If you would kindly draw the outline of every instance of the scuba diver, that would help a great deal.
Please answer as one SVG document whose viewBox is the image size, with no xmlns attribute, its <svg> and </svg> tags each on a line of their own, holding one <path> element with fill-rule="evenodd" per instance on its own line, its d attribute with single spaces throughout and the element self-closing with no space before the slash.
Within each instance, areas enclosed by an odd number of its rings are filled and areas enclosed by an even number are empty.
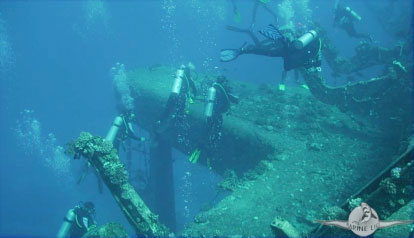
<svg viewBox="0 0 414 238">
<path fill-rule="evenodd" d="M 64 221 L 57 235 L 58 238 L 79 237 L 83 236 L 87 232 L 96 227 L 96 222 L 94 218 L 95 214 L 95 205 L 89 201 L 82 204 L 82 203 L 69 210 L 64 218 Z"/>
<path fill-rule="evenodd" d="M 173 149 L 174 144 L 184 145 L 189 143 L 189 131 L 190 125 L 188 119 L 190 104 L 197 93 L 194 80 L 196 75 L 194 64 L 190 63 L 189 64 L 180 66 L 176 71 L 174 76 L 170 93 L 166 103 L 158 118 L 154 120 L 153 127 L 150 131 L 149 162 L 149 176 L 145 196 L 147 196 L 154 208 L 154 212 L 158 214 L 161 222 L 167 225 L 171 230 L 175 230 L 176 225 L 175 218 L 174 185 L 173 162 L 174 164 Z"/>
<path fill-rule="evenodd" d="M 112 125 L 109 130 L 105 138 L 106 141 L 109 141 L 113 143 L 114 147 L 118 150 L 121 143 L 127 139 L 132 139 L 138 141 L 145 141 L 145 138 L 136 136 L 132 125 L 132 121 L 135 119 L 135 115 L 133 112 L 127 111 L 120 115 L 115 118 Z"/>
<path fill-rule="evenodd" d="M 283 57 L 284 63 L 284 71 L 282 74 L 282 79 L 279 85 L 279 90 L 284 91 L 285 89 L 284 83 L 287 76 L 287 72 L 293 69 L 304 67 L 308 69 L 314 67 L 320 72 L 321 60 L 322 59 L 321 50 L 322 45 L 321 40 L 316 31 L 312 30 L 305 32 L 307 33 L 300 34 L 301 32 L 294 33 L 291 31 L 285 31 L 283 32 L 270 23 L 267 30 L 262 30 L 258 32 L 267 39 L 261 41 L 249 30 L 245 30 L 234 27 L 227 27 L 228 30 L 244 33 L 250 36 L 254 43 L 254 45 L 246 45 L 246 43 L 238 49 L 225 49 L 220 51 L 220 60 L 223 62 L 228 62 L 234 60 L 242 54 L 251 54 L 262 55 L 272 57 Z"/>
<path fill-rule="evenodd" d="M 346 31 L 349 36 L 351 37 L 364 39 L 372 43 L 372 39 L 370 35 L 357 32 L 355 29 L 354 22 L 357 21 L 361 21 L 362 18 L 354 11 L 349 7 L 345 7 L 341 6 L 337 1 L 335 9 L 334 26 L 334 27 L 338 26 L 340 28 Z"/>
<path fill-rule="evenodd" d="M 190 156 L 189 161 L 193 163 L 197 163 L 202 152 L 204 152 L 203 158 L 206 158 L 206 163 L 208 168 L 211 168 L 210 163 L 210 159 L 216 154 L 221 136 L 221 130 L 223 122 L 223 114 L 229 110 L 232 103 L 236 104 L 239 100 L 237 96 L 236 96 L 231 93 L 232 89 L 229 85 L 228 79 L 224 76 L 219 76 L 213 84 L 208 90 L 206 103 L 204 115 L 206 119 L 206 124 L 205 131 L 202 135 L 202 139 L 198 146 Z"/>
<path fill-rule="evenodd" d="M 256 35 L 252 31 L 248 29 L 242 29 L 235 27 L 231 26 L 227 26 L 226 29 L 232 31 L 247 34 L 251 38 L 255 45 L 248 45 L 245 42 L 240 48 L 236 49 L 225 49 L 221 50 L 220 55 L 220 60 L 223 62 L 228 62 L 232 61 L 236 59 L 241 55 L 246 54 L 251 54 L 262 55 L 272 57 L 282 57 L 284 52 L 285 47 L 285 43 L 281 34 L 278 30 L 277 34 L 279 35 L 274 35 L 275 38 L 280 37 L 281 41 L 268 38 L 264 40 L 260 41 Z"/>
<path fill-rule="evenodd" d="M 188 114 L 188 103 L 193 103 L 194 98 L 197 96 L 197 91 L 192 73 L 194 70 L 194 66 L 192 63 L 188 63 L 187 66 L 183 65 L 177 70 L 172 89 L 165 108 L 159 119 L 156 123 L 156 129 L 155 127 L 156 134 L 163 134 L 167 131 L 172 129 L 175 127 L 172 125 L 180 125 L 186 114 Z"/>
<path fill-rule="evenodd" d="M 119 150 L 120 145 L 126 140 L 130 139 L 142 142 L 146 141 L 144 137 L 138 137 L 135 135 L 132 123 L 135 117 L 134 113 L 126 111 L 120 115 L 115 118 L 104 140 L 111 142 L 115 149 Z M 77 181 L 78 186 L 82 182 L 89 173 L 89 169 L 91 166 L 90 162 L 87 162 L 82 170 L 81 174 Z M 101 194 L 103 193 L 103 184 L 101 178 L 97 174 L 95 170 L 93 171 L 97 178 L 98 184 L 98 189 Z M 80 159 L 80 154 L 75 154 L 73 159 Z"/>
</svg>

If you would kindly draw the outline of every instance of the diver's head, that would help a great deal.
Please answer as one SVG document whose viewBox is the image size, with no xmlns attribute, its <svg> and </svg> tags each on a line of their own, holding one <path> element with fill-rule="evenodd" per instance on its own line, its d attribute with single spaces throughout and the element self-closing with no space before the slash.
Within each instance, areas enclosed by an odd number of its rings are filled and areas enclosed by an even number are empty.
<svg viewBox="0 0 414 238">
<path fill-rule="evenodd" d="M 187 67 L 187 68 L 191 70 L 195 70 L 195 66 L 192 62 L 188 62 Z"/>
<path fill-rule="evenodd" d="M 96 214 L 95 213 L 95 207 L 93 203 L 89 201 L 87 203 L 86 201 L 83 205 L 82 209 L 90 215 Z"/>
<path fill-rule="evenodd" d="M 224 84 L 228 81 L 226 77 L 227 76 L 219 75 L 216 80 L 217 83 Z"/>
</svg>

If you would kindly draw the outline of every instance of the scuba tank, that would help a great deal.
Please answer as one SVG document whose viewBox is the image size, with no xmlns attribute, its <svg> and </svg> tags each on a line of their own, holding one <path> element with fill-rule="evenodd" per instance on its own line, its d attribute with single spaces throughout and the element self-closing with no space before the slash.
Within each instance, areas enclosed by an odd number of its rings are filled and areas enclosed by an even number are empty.
<svg viewBox="0 0 414 238">
<path fill-rule="evenodd" d="M 57 235 L 57 238 L 65 238 L 69 236 L 69 232 L 72 226 L 72 225 L 75 221 L 75 216 L 74 209 L 70 209 L 67 213 L 66 218 L 65 216 L 64 221 Z"/>
<path fill-rule="evenodd" d="M 315 30 L 311 30 L 307 32 L 299 38 L 293 42 L 294 47 L 299 50 L 303 49 L 304 48 L 310 43 L 317 37 L 317 33 Z"/>
<path fill-rule="evenodd" d="M 177 70 L 176 75 L 172 89 L 171 93 L 180 94 L 184 74 L 184 70 L 185 66 L 182 65 L 180 68 L 180 69 Z"/>
<path fill-rule="evenodd" d="M 180 110 L 177 108 L 182 106 L 186 104 L 181 102 L 185 101 L 185 93 L 182 92 L 183 86 L 183 82 L 185 75 L 185 71 L 186 67 L 182 64 L 179 69 L 177 69 L 174 80 L 170 95 L 169 95 L 166 107 L 160 118 L 157 122 L 159 124 L 178 111 Z"/>
<path fill-rule="evenodd" d="M 349 6 L 345 7 L 346 12 L 353 18 L 358 21 L 361 21 L 362 17 L 360 16 L 354 11 L 349 7 L 347 7 Z"/>
<path fill-rule="evenodd" d="M 114 141 L 115 140 L 120 128 L 123 124 L 123 120 L 121 116 L 117 116 L 114 120 L 112 125 L 105 138 L 105 140 L 113 143 Z"/>
<path fill-rule="evenodd" d="M 215 87 L 211 87 L 208 89 L 207 98 L 207 103 L 205 107 L 205 111 L 204 115 L 207 117 L 211 117 L 213 113 L 215 99 L 216 97 L 216 91 Z"/>
</svg>

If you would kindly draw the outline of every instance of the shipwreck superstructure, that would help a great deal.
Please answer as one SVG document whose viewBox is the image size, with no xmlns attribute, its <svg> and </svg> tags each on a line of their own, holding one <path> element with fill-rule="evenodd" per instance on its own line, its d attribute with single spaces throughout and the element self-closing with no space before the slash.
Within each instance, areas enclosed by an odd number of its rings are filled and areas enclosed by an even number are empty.
<svg viewBox="0 0 414 238">
<path fill-rule="evenodd" d="M 223 115 L 223 122 L 214 152 L 206 154 L 200 146 L 205 142 L 204 132 L 206 127 L 205 108 L 207 91 L 219 76 L 200 72 L 194 84 L 179 87 L 196 88 L 197 93 L 174 101 L 173 109 L 169 108 L 171 100 L 171 93 L 178 67 L 158 66 L 134 69 L 127 72 L 129 88 L 134 101 L 134 124 L 150 132 L 150 171 L 149 194 L 144 194 L 149 202 L 144 202 L 129 182 L 128 174 L 111 143 L 101 138 L 84 133 L 70 145 L 73 154 L 79 154 L 88 159 L 107 186 L 137 234 L 163 236 L 171 233 L 163 222 L 176 234 L 193 236 L 206 235 L 281 235 L 296 237 L 311 234 L 318 235 L 333 234 L 340 231 L 316 225 L 315 220 L 345 219 L 356 203 L 363 201 L 369 203 L 384 220 L 412 209 L 413 186 L 412 181 L 413 151 L 413 74 L 412 29 L 401 43 L 390 49 L 366 42 L 358 46 L 355 56 L 349 59 L 340 58 L 332 45 L 322 33 L 323 44 L 322 53 L 328 64 L 337 75 L 346 75 L 376 65 L 383 65 L 383 73 L 374 78 L 338 87 L 327 86 L 320 72 L 314 68 L 300 70 L 309 89 L 299 87 L 281 92 L 271 85 L 263 84 L 259 85 L 228 79 L 233 94 L 238 95 L 238 104 L 231 105 L 229 111 Z M 202 149 L 198 163 L 205 165 L 224 177 L 218 187 L 232 192 L 210 209 L 202 212 L 183 231 L 174 231 L 175 213 L 172 168 L 172 147 L 189 156 L 197 149 Z M 400 235 L 409 235 L 406 227 L 395 231 Z M 151 210 L 146 206 L 150 203 Z"/>
</svg>

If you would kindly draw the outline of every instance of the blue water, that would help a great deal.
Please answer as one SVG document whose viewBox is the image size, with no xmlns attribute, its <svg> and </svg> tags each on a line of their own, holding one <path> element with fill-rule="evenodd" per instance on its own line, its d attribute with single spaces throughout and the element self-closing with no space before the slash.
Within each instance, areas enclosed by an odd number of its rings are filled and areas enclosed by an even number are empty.
<svg viewBox="0 0 414 238">
<path fill-rule="evenodd" d="M 41 131 L 43 138 L 52 132 L 56 138 L 55 146 L 64 144 L 79 135 L 82 130 L 97 135 L 104 135 L 117 112 L 110 68 L 117 62 L 122 62 L 129 69 L 160 64 L 178 66 L 182 63 L 193 62 L 199 71 L 212 72 L 221 72 L 232 78 L 244 81 L 277 84 L 283 68 L 281 59 L 258 56 L 242 56 L 236 61 L 224 64 L 219 62 L 219 51 L 223 48 L 237 48 L 250 39 L 246 36 L 225 30 L 225 25 L 234 25 L 230 1 L 219 0 L 211 1 L 192 0 L 138 1 L 103 1 L 104 12 L 88 22 L 87 1 L 0 1 L 0 21 L 4 25 L 2 33 L 12 50 L 7 67 L 1 74 L 0 117 L 0 236 L 55 236 L 65 213 L 80 201 L 95 201 L 98 223 L 118 221 L 131 232 L 127 222 L 107 190 L 101 195 L 96 188 L 96 178 L 91 173 L 79 187 L 74 183 L 79 173 L 56 173 L 55 168 L 46 162 L 45 158 L 22 148 L 21 143 L 24 138 L 16 136 L 17 121 L 23 121 L 21 112 L 26 109 L 33 110 L 30 115 L 41 123 Z M 201 204 L 214 197 L 214 185 L 219 177 L 200 167 L 188 167 L 182 155 L 176 154 L 176 193 L 187 193 L 188 203 L 177 202 L 177 212 L 180 218 L 178 222 L 180 227 L 196 214 Z M 329 36 L 344 57 L 352 56 L 354 48 L 359 40 L 350 38 L 342 31 L 332 27 L 332 4 L 326 0 L 310 0 L 310 6 L 316 18 L 328 32 Z M 364 19 L 364 23 L 357 26 L 358 31 L 368 32 L 385 47 L 395 42 L 378 24 L 375 16 L 359 1 L 347 1 Z M 248 27 L 251 13 L 252 1 L 236 1 L 243 19 L 238 26 Z M 259 9 L 256 29 L 263 29 L 272 19 L 263 9 Z M 79 161 L 70 161 L 73 170 L 78 171 L 84 165 Z M 188 170 L 193 175 L 183 179 Z M 327 76 L 331 72 L 324 66 Z M 185 182 L 193 183 L 190 187 Z M 168 13 L 167 6 L 172 7 Z M 39 146 L 45 145 L 44 140 Z M 342 82 L 327 82 L 331 84 Z"/>
</svg>

